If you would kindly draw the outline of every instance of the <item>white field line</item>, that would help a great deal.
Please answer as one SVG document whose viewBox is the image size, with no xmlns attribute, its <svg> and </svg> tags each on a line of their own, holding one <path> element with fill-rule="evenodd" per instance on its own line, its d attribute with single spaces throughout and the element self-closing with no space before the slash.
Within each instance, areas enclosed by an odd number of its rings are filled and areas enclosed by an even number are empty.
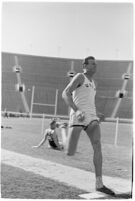
<svg viewBox="0 0 135 201">
<path fill-rule="evenodd" d="M 67 185 L 81 189 L 88 192 L 93 192 L 95 189 L 95 177 L 94 173 L 93 173 L 76 168 L 71 167 L 63 165 L 49 161 L 41 159 L 35 158 L 14 152 L 2 149 L 1 151 L 2 159 L 2 163 L 15 167 L 20 168 L 26 171 L 32 172 L 32 173 L 40 175 L 46 178 L 52 179 L 56 181 L 64 183 Z M 103 176 L 103 180 L 105 184 L 113 189 L 124 193 L 130 191 L 131 191 L 131 181 L 119 178 L 113 177 Z"/>
</svg>

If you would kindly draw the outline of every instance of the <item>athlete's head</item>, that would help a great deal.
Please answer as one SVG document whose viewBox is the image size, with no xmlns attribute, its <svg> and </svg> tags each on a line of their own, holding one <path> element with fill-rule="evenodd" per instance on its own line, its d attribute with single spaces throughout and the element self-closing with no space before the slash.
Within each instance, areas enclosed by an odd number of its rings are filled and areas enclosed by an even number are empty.
<svg viewBox="0 0 135 201">
<path fill-rule="evenodd" d="M 50 123 L 50 127 L 51 129 L 55 129 L 56 127 L 56 119 L 52 119 Z"/>
<path fill-rule="evenodd" d="M 96 71 L 96 66 L 97 66 L 95 58 L 92 56 L 88 56 L 90 57 L 86 57 L 83 62 L 83 69 L 84 73 L 89 73 L 93 75 Z"/>
</svg>

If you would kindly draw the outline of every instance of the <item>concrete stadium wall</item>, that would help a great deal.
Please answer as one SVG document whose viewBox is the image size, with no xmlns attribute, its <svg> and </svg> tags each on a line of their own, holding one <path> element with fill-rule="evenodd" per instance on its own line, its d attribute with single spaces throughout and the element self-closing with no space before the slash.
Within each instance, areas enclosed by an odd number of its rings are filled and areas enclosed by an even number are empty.
<svg viewBox="0 0 135 201">
<path fill-rule="evenodd" d="M 72 59 L 67 59 L 48 57 L 43 57 L 27 55 L 16 54 L 8 53 L 2 53 L 2 110 L 15 111 L 17 112 L 20 111 L 24 112 L 24 108 L 19 92 L 15 91 L 15 85 L 17 82 L 16 74 L 13 70 L 13 66 L 15 66 L 15 56 L 19 57 L 18 58 L 19 64 L 22 68 L 21 77 L 22 83 L 26 84 L 25 85 L 25 94 L 27 102 L 30 108 L 31 102 L 32 86 L 35 86 L 35 91 L 34 102 L 54 104 L 55 99 L 55 92 L 57 88 L 59 91 L 58 97 L 57 114 L 66 115 L 68 114 L 68 110 L 61 96 L 63 90 L 70 80 L 67 77 L 67 73 L 71 68 L 71 61 L 74 61 L 74 68 L 76 72 L 82 72 L 82 60 Z M 128 66 L 131 61 L 102 61 L 98 60 L 97 63 L 98 63 L 97 72 L 95 76 L 95 79 L 97 83 L 97 94 L 96 103 L 98 110 L 104 113 L 106 117 L 110 117 L 113 110 L 117 101 L 117 98 L 115 98 L 116 91 L 122 87 L 123 80 L 122 79 L 122 74 L 126 72 Z M 128 91 L 127 97 L 123 99 L 120 108 L 118 112 L 118 116 L 124 118 L 132 118 L 133 114 L 133 81 L 131 78 L 128 82 L 126 90 Z M 33 112 L 38 113 L 43 113 L 54 114 L 54 108 L 47 106 L 33 106 Z M 133 67 L 131 72 L 133 74 Z"/>
</svg>

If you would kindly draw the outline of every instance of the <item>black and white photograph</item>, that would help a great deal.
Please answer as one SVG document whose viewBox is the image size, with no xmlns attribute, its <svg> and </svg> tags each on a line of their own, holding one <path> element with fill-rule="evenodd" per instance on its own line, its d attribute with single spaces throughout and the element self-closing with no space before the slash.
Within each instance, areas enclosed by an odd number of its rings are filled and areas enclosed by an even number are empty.
<svg viewBox="0 0 135 201">
<path fill-rule="evenodd" d="M 54 200 L 58 199 L 73 200 L 119 200 L 134 199 L 134 122 L 134 112 L 133 108 L 134 96 L 133 84 L 134 76 L 133 64 L 134 60 L 133 52 L 134 44 L 134 5 L 133 1 L 35 1 L 3 1 L 1 3 L 1 199 L 49 199 Z"/>
</svg>

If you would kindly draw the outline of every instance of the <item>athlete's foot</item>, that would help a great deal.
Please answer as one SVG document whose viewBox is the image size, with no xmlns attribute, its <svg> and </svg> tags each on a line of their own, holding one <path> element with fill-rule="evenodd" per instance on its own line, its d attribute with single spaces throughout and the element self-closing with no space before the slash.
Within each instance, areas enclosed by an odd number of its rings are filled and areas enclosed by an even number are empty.
<svg viewBox="0 0 135 201">
<path fill-rule="evenodd" d="M 108 195 L 115 196 L 115 195 L 114 191 L 113 191 L 105 186 L 103 185 L 104 186 L 100 188 L 96 188 L 96 191 L 104 193 Z"/>
</svg>

